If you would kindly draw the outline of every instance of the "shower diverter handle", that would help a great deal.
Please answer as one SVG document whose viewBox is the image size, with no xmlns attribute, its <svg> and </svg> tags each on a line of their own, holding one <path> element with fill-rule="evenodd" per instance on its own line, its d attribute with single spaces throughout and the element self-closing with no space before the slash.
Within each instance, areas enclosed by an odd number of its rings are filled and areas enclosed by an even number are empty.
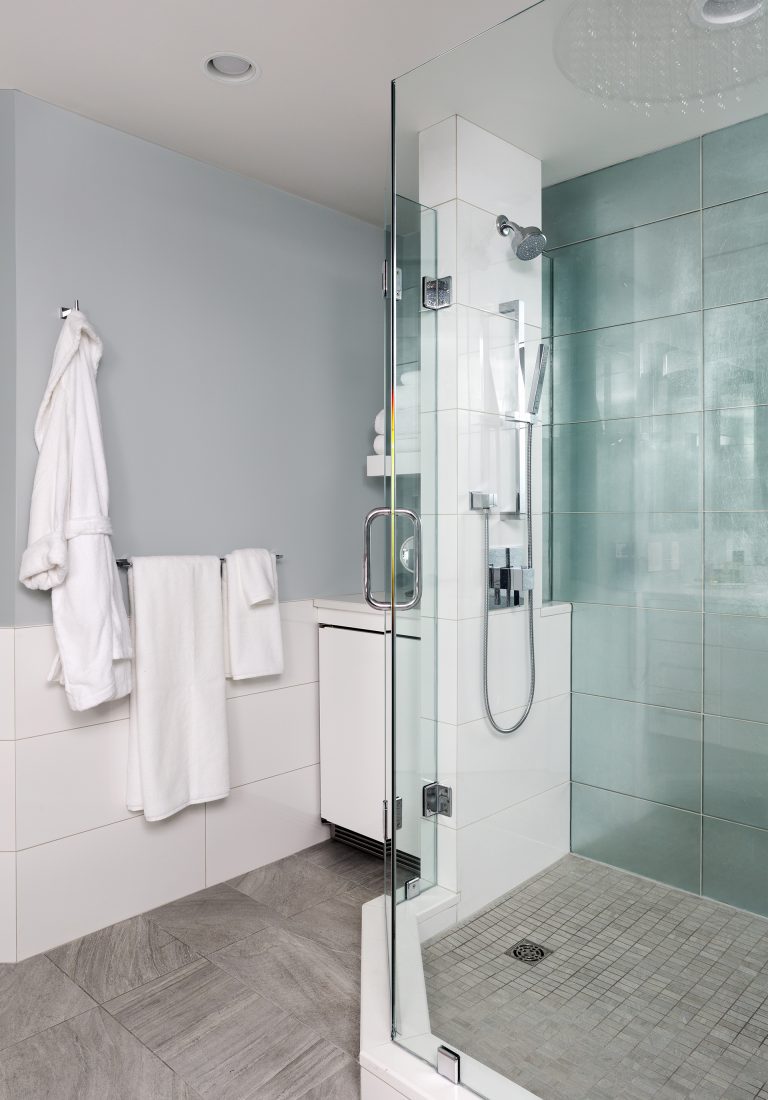
<svg viewBox="0 0 768 1100">
<path fill-rule="evenodd" d="M 420 601 L 422 594 L 421 549 L 421 519 L 413 510 L 402 508 L 393 510 L 387 507 L 379 507 L 371 510 L 365 518 L 364 525 L 363 569 L 363 591 L 366 602 L 374 609 L 386 611 L 391 609 L 391 602 L 378 600 L 373 595 L 371 589 L 370 561 L 371 553 L 371 530 L 373 522 L 380 517 L 402 516 L 410 520 L 413 526 L 414 549 L 414 569 L 413 573 L 414 589 L 411 599 L 403 603 L 394 603 L 395 610 L 405 611 L 415 608 Z"/>
</svg>

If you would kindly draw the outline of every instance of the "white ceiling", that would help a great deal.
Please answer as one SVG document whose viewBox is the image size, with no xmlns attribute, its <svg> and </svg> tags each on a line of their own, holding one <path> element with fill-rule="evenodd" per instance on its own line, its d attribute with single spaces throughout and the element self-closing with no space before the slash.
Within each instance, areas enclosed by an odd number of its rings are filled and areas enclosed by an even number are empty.
<svg viewBox="0 0 768 1100">
<path fill-rule="evenodd" d="M 238 172 L 375 223 L 384 221 L 389 127 L 389 81 L 524 8 L 527 0 L 327 0 L 133 0 L 129 3 L 106 0 L 23 0 L 22 4 L 4 0 L 0 36 L 0 86 L 17 89 L 167 147 Z M 264 74 L 254 82 L 225 86 L 203 73 L 203 59 L 215 52 L 242 53 L 258 63 Z"/>
</svg>

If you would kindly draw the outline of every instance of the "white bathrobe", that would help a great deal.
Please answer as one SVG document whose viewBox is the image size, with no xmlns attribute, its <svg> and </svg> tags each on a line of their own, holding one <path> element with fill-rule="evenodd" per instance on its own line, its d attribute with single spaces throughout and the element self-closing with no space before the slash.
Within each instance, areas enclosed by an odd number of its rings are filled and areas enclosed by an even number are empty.
<svg viewBox="0 0 768 1100">
<path fill-rule="evenodd" d="M 21 560 L 20 581 L 30 589 L 52 590 L 53 625 L 59 651 L 48 679 L 63 684 L 70 707 L 78 712 L 131 693 L 131 636 L 110 537 L 109 492 L 96 385 L 96 378 L 103 344 L 80 311 L 73 310 L 65 320 L 55 349 L 52 369 L 35 425 L 35 439 L 39 453 L 31 501 L 28 545 Z"/>
</svg>

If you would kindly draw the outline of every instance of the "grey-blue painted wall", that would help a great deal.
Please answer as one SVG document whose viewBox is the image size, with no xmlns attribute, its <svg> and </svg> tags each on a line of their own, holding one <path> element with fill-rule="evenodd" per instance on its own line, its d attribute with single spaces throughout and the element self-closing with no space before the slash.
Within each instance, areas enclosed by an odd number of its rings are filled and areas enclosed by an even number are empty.
<svg viewBox="0 0 768 1100">
<path fill-rule="evenodd" d="M 110 481 L 115 550 L 118 555 L 220 553 L 239 546 L 267 546 L 283 552 L 280 596 L 290 599 L 360 590 L 361 519 L 382 497 L 382 483 L 365 477 L 364 461 L 372 442 L 371 421 L 383 403 L 384 317 L 379 285 L 384 233 L 368 224 L 143 141 L 20 94 L 15 94 L 17 365 L 17 466 L 16 557 L 25 545 L 28 505 L 36 459 L 32 431 L 59 328 L 58 307 L 76 297 L 105 342 L 99 386 Z M 38 623 L 49 618 L 49 598 L 16 586 L 15 625 Z"/>
<path fill-rule="evenodd" d="M 15 540 L 14 533 L 15 487 L 15 239 L 13 215 L 14 203 L 14 103 L 12 93 L 0 91 L 0 626 L 13 623 L 15 583 Z"/>
</svg>

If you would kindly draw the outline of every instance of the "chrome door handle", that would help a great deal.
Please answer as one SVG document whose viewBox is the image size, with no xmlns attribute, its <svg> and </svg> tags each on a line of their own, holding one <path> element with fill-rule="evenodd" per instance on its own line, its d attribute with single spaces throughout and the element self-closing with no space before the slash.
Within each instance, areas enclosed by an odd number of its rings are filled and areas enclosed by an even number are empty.
<svg viewBox="0 0 768 1100">
<path fill-rule="evenodd" d="M 419 516 L 413 511 L 409 509 L 396 509 L 395 514 L 399 516 L 404 516 L 413 523 L 414 551 L 414 590 L 412 598 L 404 603 L 395 605 L 397 610 L 408 610 L 416 607 L 420 601 L 422 596 L 421 544 L 421 521 Z"/>
<path fill-rule="evenodd" d="M 387 507 L 379 507 L 371 510 L 365 517 L 364 524 L 363 569 L 363 594 L 368 605 L 377 610 L 388 611 L 391 607 L 390 603 L 377 600 L 372 594 L 371 590 L 370 563 L 371 541 L 371 529 L 373 521 L 380 516 L 390 516 L 391 510 Z"/>
<path fill-rule="evenodd" d="M 375 598 L 371 591 L 370 561 L 371 547 L 371 528 L 374 520 L 382 516 L 391 516 L 391 509 L 387 507 L 379 507 L 371 510 L 364 519 L 363 571 L 363 591 L 365 600 L 373 609 L 386 611 L 391 609 L 391 604 Z M 421 544 L 421 521 L 419 516 L 410 509 L 396 509 L 394 515 L 407 517 L 412 523 L 414 531 L 414 592 L 412 598 L 404 603 L 395 603 L 395 610 L 408 610 L 417 606 L 422 595 Z"/>
</svg>

